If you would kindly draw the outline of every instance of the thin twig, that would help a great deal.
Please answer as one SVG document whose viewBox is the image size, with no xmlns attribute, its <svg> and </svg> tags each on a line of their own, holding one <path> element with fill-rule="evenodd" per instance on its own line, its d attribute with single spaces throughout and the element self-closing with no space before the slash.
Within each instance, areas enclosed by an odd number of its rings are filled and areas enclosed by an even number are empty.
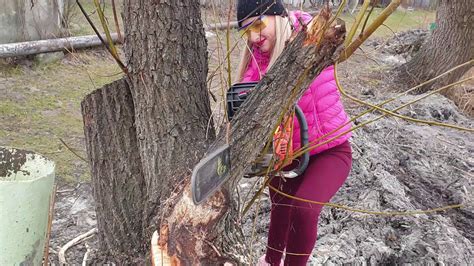
<svg viewBox="0 0 474 266">
<path fill-rule="evenodd" d="M 391 27 L 384 23 L 383 22 L 382 26 L 386 27 L 388 30 L 392 32 L 392 33 L 398 41 L 401 41 L 399 37 L 397 36 L 395 32 Z M 388 43 L 388 40 L 387 41 Z"/>
<path fill-rule="evenodd" d="M 334 67 L 335 79 L 337 86 L 339 90 L 342 95 L 357 103 L 361 105 L 365 105 L 388 115 L 394 116 L 404 120 L 422 124 L 433 125 L 461 130 L 470 132 L 474 132 L 474 128 L 469 128 L 435 121 L 431 121 L 413 118 L 407 116 L 401 115 L 392 111 L 371 103 L 363 101 L 358 98 L 348 94 L 343 88 L 340 84 L 338 77 L 337 70 L 337 62 Z M 470 79 L 465 79 L 468 80 Z"/>
<path fill-rule="evenodd" d="M 370 10 L 369 11 L 369 12 L 365 20 L 360 33 L 359 36 L 362 36 L 366 27 L 367 24 L 370 16 L 372 13 L 374 9 L 375 5 L 372 5 Z"/>
<path fill-rule="evenodd" d="M 254 181 L 252 185 L 251 185 L 242 202 L 245 203 L 249 202 L 249 199 L 250 195 L 255 189 L 259 182 L 261 178 L 262 177 L 258 177 L 258 179 Z M 243 217 L 244 209 L 242 209 L 238 211 L 240 211 L 239 218 L 240 220 Z M 242 206 L 243 208 L 243 205 Z"/>
<path fill-rule="evenodd" d="M 117 57 L 109 46 L 104 40 L 92 21 L 81 4 L 80 4 L 79 0 L 75 0 L 78 5 L 81 11 L 92 28 L 102 43 L 115 60 L 125 74 L 128 74 L 128 71 L 126 67 L 120 59 L 120 58 Z"/>
<path fill-rule="evenodd" d="M 116 28 L 116 33 L 117 31 L 119 41 L 122 43 L 124 42 L 124 39 L 121 33 L 119 22 L 116 10 L 115 1 L 116 0 L 111 0 L 113 14 Z"/>
<path fill-rule="evenodd" d="M 344 46 L 348 46 L 352 40 L 360 24 L 369 5 L 371 0 L 364 0 L 364 2 L 360 11 L 359 11 L 355 20 L 351 27 L 351 28 L 348 34 L 344 43 Z"/>
<path fill-rule="evenodd" d="M 357 48 L 361 51 L 362 51 L 362 52 L 366 57 L 367 58 L 375 63 L 380 67 L 381 67 L 381 64 L 374 58 L 370 57 L 368 53 L 362 49 L 362 47 Z"/>
<path fill-rule="evenodd" d="M 367 210 L 354 208 L 338 204 L 319 202 L 293 196 L 285 193 L 271 186 L 271 185 L 267 183 L 261 187 L 258 193 L 253 198 L 257 198 L 265 186 L 268 186 L 277 193 L 288 198 L 305 202 L 337 208 L 343 209 L 347 211 L 369 214 L 376 215 L 387 215 L 391 216 L 398 215 L 406 215 L 427 214 L 435 212 L 442 211 L 454 208 L 462 208 L 463 204 L 450 205 L 432 209 L 400 212 L 401 211 L 388 212 Z M 374 122 L 388 115 L 385 113 L 371 120 L 362 123 L 327 140 L 314 145 L 317 140 L 314 141 L 306 146 L 300 148 L 294 153 L 294 157 L 299 157 L 304 153 L 332 141 L 336 138 Z M 434 94 L 442 91 L 471 79 L 472 77 L 458 81 L 432 91 L 416 99 L 391 110 L 391 112 L 395 112 L 403 108 L 428 97 Z M 428 83 L 460 67 L 460 65 L 424 83 Z M 246 208 L 242 216 L 244 216 L 247 209 L 254 203 L 252 201 Z M 383 105 L 395 99 L 392 98 L 377 106 Z M 471 64 L 474 61 L 472 60 L 461 65 Z M 369 112 L 374 109 L 370 109 L 369 111 L 364 112 L 361 116 Z M 414 89 L 418 86 L 410 89 L 409 91 Z M 341 128 L 337 128 L 336 133 Z"/>
<path fill-rule="evenodd" d="M 451 145 L 452 146 L 456 146 L 461 149 L 464 149 L 465 147 L 457 145 L 445 139 L 438 136 L 436 136 L 437 139 Z"/>
<path fill-rule="evenodd" d="M 397 8 L 400 4 L 402 0 L 393 0 L 374 20 L 367 28 L 359 37 L 346 47 L 346 48 L 339 57 L 338 62 L 341 62 L 349 58 L 360 45 L 365 42 L 365 40 L 371 36 L 380 26 Z"/>
<path fill-rule="evenodd" d="M 318 141 L 320 141 L 320 139 L 315 140 L 294 152 L 293 156 L 296 158 L 309 151 L 332 141 L 335 139 L 340 137 L 348 133 L 372 123 L 382 118 L 386 117 L 389 113 L 385 113 L 371 120 L 362 123 L 350 129 L 338 134 L 337 135 L 319 143 L 315 144 Z M 424 99 L 434 94 L 455 86 L 472 79 L 473 77 L 469 77 L 471 78 L 464 79 L 457 82 L 453 83 L 432 91 L 431 92 L 398 107 L 389 111 L 395 112 L 406 107 Z M 362 114 L 364 114 L 373 110 L 374 109 L 370 109 Z M 340 128 L 334 131 L 339 132 Z M 469 131 L 473 131 L 470 128 Z"/>
<path fill-rule="evenodd" d="M 216 253 L 218 257 L 219 257 L 223 256 L 221 254 L 215 245 L 210 241 L 204 238 L 201 239 L 210 246 Z"/>
<path fill-rule="evenodd" d="M 231 28 L 230 24 L 230 20 L 232 13 L 232 6 L 233 4 L 231 0 L 231 7 L 229 8 L 228 15 L 227 25 L 226 36 L 226 50 L 229 51 L 230 49 L 230 32 Z M 230 57 L 231 56 L 227 57 L 227 64 L 228 84 L 230 85 L 232 82 L 231 73 L 232 75 L 231 62 Z"/>
<path fill-rule="evenodd" d="M 58 138 L 63 145 L 71 152 L 76 156 L 85 162 L 89 164 L 89 162 L 84 158 L 78 154 L 71 148 L 69 146 L 63 139 L 59 138 Z"/>
<path fill-rule="evenodd" d="M 295 200 L 308 203 L 342 209 L 350 212 L 368 214 L 372 215 L 389 216 L 412 216 L 422 214 L 432 214 L 432 213 L 444 211 L 457 208 L 463 208 L 464 206 L 463 204 L 459 204 L 447 205 L 435 208 L 423 210 L 403 211 L 380 211 L 360 209 L 347 206 L 335 203 L 327 202 L 320 202 L 298 197 L 288 194 L 276 188 L 271 185 L 268 185 L 270 189 L 284 197 Z"/>
<path fill-rule="evenodd" d="M 402 93 L 398 94 L 398 95 L 383 102 L 376 105 L 380 107 L 399 98 L 410 93 L 420 87 L 435 81 L 440 78 L 460 68 L 474 63 L 474 59 L 469 61 L 452 68 L 445 72 L 433 78 L 413 87 L 406 91 Z M 313 145 L 317 142 L 330 135 L 338 132 L 342 129 L 347 125 L 353 122 L 366 114 L 371 112 L 375 110 L 374 108 L 371 108 L 353 117 L 347 122 L 337 128 L 318 138 L 313 141 L 306 146 L 299 149 L 304 151 L 300 152 L 295 151 L 294 156 L 297 157 L 301 156 L 305 152 L 303 149 L 309 147 Z M 449 85 L 442 88 L 441 90 L 451 87 Z M 391 111 L 396 111 L 400 109 L 398 108 Z M 358 128 L 362 125 L 360 124 L 356 127 Z M 408 105 L 404 105 L 400 108 L 402 108 Z M 365 125 L 367 122 L 361 123 Z M 317 145 L 323 145 L 322 143 Z M 314 145 L 312 148 L 316 148 Z M 346 134 L 347 132 L 341 133 Z M 379 117 L 377 120 L 381 118 Z"/>
</svg>

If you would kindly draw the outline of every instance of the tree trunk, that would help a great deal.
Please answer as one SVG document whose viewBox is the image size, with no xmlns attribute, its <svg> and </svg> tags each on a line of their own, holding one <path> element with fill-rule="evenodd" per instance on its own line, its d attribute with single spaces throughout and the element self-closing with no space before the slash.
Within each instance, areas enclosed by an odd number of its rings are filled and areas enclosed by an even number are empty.
<svg viewBox="0 0 474 266">
<path fill-rule="evenodd" d="M 474 1 L 470 0 L 440 0 L 436 18 L 436 28 L 413 59 L 399 68 L 401 80 L 406 81 L 409 85 L 419 84 L 436 76 L 456 66 L 473 59 L 474 55 L 474 16 L 472 15 L 474 10 Z M 470 69 L 471 65 L 460 69 L 448 75 L 439 82 L 428 85 L 420 88 L 416 93 L 423 93 L 435 86 L 437 87 L 454 82 L 464 75 Z"/>
<path fill-rule="evenodd" d="M 142 219 L 136 219 L 142 216 L 144 191 L 145 187 L 141 166 L 134 122 L 134 108 L 130 91 L 125 80 L 121 79 L 89 94 L 82 102 L 82 110 L 87 150 L 91 165 L 98 226 L 101 245 L 109 254 L 118 260 L 127 261 L 125 257 L 139 258 L 145 252 L 145 245 L 142 232 L 143 224 Z"/>
<path fill-rule="evenodd" d="M 129 82 L 135 109 L 135 118 L 141 162 L 146 184 L 144 219 L 144 225 L 154 225 L 160 218 L 159 206 L 165 201 L 176 187 L 192 170 L 192 165 L 198 162 L 209 143 L 215 138 L 214 128 L 211 118 L 211 110 L 206 86 L 207 70 L 207 43 L 200 15 L 199 1 L 183 0 L 143 1 L 127 0 L 124 5 L 125 45 L 126 64 L 129 72 Z M 146 236 L 150 236 L 150 230 L 146 230 Z"/>
</svg>

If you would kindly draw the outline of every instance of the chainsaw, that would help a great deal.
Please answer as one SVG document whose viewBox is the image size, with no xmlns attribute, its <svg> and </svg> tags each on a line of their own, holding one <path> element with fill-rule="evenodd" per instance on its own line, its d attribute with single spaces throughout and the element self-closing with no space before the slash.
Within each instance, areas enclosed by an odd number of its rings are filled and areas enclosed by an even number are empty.
<svg viewBox="0 0 474 266">
<path fill-rule="evenodd" d="M 272 151 L 269 153 L 261 154 L 255 162 L 252 162 L 245 174 L 243 178 L 249 178 L 259 176 L 264 176 L 270 166 L 275 170 L 284 168 L 282 171 L 276 171 L 275 176 L 279 176 L 285 178 L 294 178 L 304 173 L 309 161 L 309 155 L 308 151 L 296 160 L 297 163 L 289 162 L 285 160 L 292 152 L 292 135 L 293 119 L 292 117 L 281 124 L 274 133 L 272 144 Z M 206 156 L 194 167 L 191 182 L 191 190 L 194 203 L 199 204 L 212 195 L 230 176 L 231 165 L 230 164 L 230 149 L 228 145 L 224 145 L 219 147 L 211 153 Z M 227 114 L 230 122 L 245 100 L 258 83 L 253 82 L 251 83 L 237 83 L 230 87 L 226 95 L 227 109 Z M 300 132 L 301 146 L 306 146 L 308 143 L 308 127 L 303 111 L 295 104 L 295 116 L 300 126 Z M 287 169 L 289 165 L 297 165 L 292 169 Z"/>
</svg>

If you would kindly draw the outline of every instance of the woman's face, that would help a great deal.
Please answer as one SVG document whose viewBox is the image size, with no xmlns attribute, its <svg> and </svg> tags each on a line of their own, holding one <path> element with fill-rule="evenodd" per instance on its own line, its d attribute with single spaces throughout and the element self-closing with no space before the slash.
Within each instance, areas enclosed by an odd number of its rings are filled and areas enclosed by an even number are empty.
<svg viewBox="0 0 474 266">
<path fill-rule="evenodd" d="M 247 19 L 243 21 L 242 25 L 248 25 L 244 30 L 249 41 L 250 45 L 260 50 L 261 52 L 266 53 L 272 51 L 275 43 L 275 16 L 263 16 L 261 17 L 252 17 Z"/>
</svg>

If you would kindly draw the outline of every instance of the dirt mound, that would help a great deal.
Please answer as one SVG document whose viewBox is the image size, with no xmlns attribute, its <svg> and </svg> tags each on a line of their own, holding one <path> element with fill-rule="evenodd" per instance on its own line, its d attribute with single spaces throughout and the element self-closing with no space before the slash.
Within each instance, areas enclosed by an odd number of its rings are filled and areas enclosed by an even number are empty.
<svg viewBox="0 0 474 266">
<path fill-rule="evenodd" d="M 470 156 L 474 148 L 473 142 L 468 142 L 469 133 L 455 131 L 455 130 L 415 124 L 393 119 L 384 119 L 355 132 L 353 140 L 354 162 L 351 177 L 333 201 L 357 208 L 383 211 L 394 211 L 425 210 L 447 205 L 462 204 L 468 207 L 427 215 L 388 216 L 378 215 L 368 215 L 327 208 L 322 217 L 319 243 L 315 253 L 314 262 L 351 263 L 365 262 L 370 264 L 403 263 L 443 263 L 466 264 L 474 258 L 471 247 L 474 236 L 469 228 L 474 226 L 471 192 L 473 187 Z M 472 123 L 457 111 L 453 103 L 441 96 L 436 96 L 427 101 L 415 105 L 409 110 L 402 112 L 420 118 L 460 124 L 472 127 Z M 401 100 L 406 102 L 410 96 Z M 329 252 L 326 256 L 321 251 Z"/>
<path fill-rule="evenodd" d="M 421 29 L 415 29 L 402 32 L 398 32 L 392 37 L 386 40 L 380 39 L 375 39 L 367 41 L 367 46 L 375 50 L 378 56 L 383 62 L 391 66 L 398 66 L 411 60 L 415 54 L 419 51 L 424 42 L 429 35 L 429 31 Z M 444 95 L 450 99 L 466 114 L 472 117 L 474 116 L 474 82 L 470 81 L 443 92 Z M 474 72 L 472 69 L 466 73 L 463 78 L 471 77 Z"/>
<path fill-rule="evenodd" d="M 381 53 L 393 55 L 398 55 L 402 57 L 407 61 L 410 60 L 414 53 L 418 52 L 427 36 L 429 35 L 429 31 L 420 29 L 415 29 L 396 33 L 395 32 L 394 36 L 386 40 L 380 39 L 376 39 L 368 41 L 367 45 L 372 47 L 380 51 Z"/>
</svg>

